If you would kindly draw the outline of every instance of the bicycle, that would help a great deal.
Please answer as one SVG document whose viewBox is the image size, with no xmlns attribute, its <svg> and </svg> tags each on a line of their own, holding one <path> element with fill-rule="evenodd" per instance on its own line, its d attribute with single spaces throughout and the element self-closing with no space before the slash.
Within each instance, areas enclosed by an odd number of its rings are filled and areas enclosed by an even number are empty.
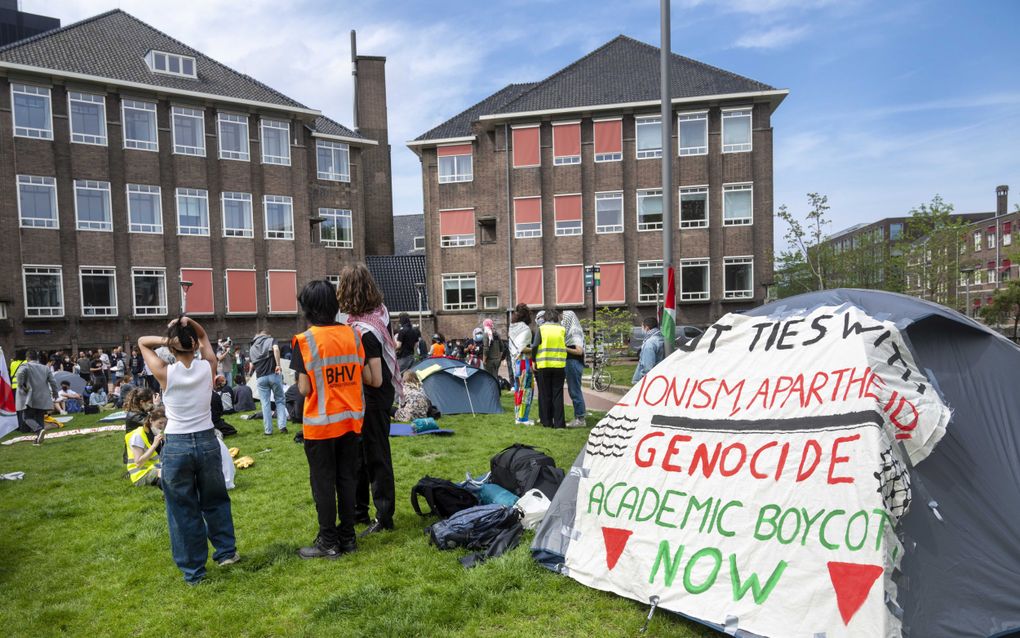
<svg viewBox="0 0 1020 638">
<path fill-rule="evenodd" d="M 603 349 L 598 349 L 593 353 L 592 367 L 592 371 L 590 379 L 590 388 L 596 391 L 606 391 L 612 384 L 612 374 L 606 369 L 608 365 L 608 360 Z"/>
</svg>

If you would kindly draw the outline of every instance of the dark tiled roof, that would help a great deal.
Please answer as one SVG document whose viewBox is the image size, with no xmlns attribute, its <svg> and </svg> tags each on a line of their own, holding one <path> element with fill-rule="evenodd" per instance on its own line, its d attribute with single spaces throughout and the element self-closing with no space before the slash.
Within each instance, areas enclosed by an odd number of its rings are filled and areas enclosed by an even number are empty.
<svg viewBox="0 0 1020 638">
<path fill-rule="evenodd" d="M 0 48 L 0 61 L 168 88 L 260 102 L 286 107 L 307 108 L 303 105 L 248 76 L 235 71 L 132 16 L 117 9 Z M 197 79 L 151 73 L 143 57 L 151 50 L 195 57 Z"/>
<path fill-rule="evenodd" d="M 418 137 L 415 141 L 420 141 L 461 137 L 472 135 L 471 124 L 481 116 L 501 111 L 505 105 L 511 102 L 535 85 L 534 83 L 510 84 L 500 90 L 436 127 Z"/>
<path fill-rule="evenodd" d="M 423 214 L 415 214 L 411 215 L 395 215 L 393 219 L 395 255 L 424 255 L 424 249 L 414 250 L 414 237 L 424 237 L 425 226 Z"/>
<path fill-rule="evenodd" d="M 315 121 L 314 126 L 314 131 L 322 134 L 339 136 L 363 139 L 368 139 L 360 134 L 325 116 L 318 116 Z"/>
<path fill-rule="evenodd" d="M 426 282 L 425 255 L 392 255 L 390 256 L 366 256 L 366 265 L 384 296 L 384 302 L 392 315 L 402 312 L 413 314 L 418 311 L 418 295 L 415 282 Z M 422 310 L 429 312 L 427 289 L 424 289 L 422 297 L 423 303 Z"/>
</svg>

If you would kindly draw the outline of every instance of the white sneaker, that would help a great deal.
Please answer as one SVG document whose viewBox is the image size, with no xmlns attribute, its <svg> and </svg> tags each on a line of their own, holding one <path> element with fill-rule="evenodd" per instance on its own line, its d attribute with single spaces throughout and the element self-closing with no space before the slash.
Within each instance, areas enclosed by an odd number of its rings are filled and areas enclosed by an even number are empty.
<svg viewBox="0 0 1020 638">
<path fill-rule="evenodd" d="M 581 428 L 586 427 L 586 420 L 583 418 L 576 418 L 566 424 L 566 428 Z"/>
<path fill-rule="evenodd" d="M 223 567 L 231 565 L 238 563 L 241 559 L 240 554 L 236 552 L 231 556 L 227 557 L 217 562 L 217 566 Z"/>
</svg>

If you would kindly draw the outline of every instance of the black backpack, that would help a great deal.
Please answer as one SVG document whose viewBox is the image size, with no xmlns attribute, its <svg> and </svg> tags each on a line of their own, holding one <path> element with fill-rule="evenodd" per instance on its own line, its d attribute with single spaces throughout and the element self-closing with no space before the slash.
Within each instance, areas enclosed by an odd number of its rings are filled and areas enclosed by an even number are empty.
<svg viewBox="0 0 1020 638">
<path fill-rule="evenodd" d="M 490 464 L 491 474 L 489 480 L 520 496 L 534 488 L 540 489 L 547 498 L 552 499 L 565 475 L 564 471 L 556 467 L 555 462 L 551 457 L 531 446 L 518 443 L 503 450 L 492 458 Z"/>
<path fill-rule="evenodd" d="M 478 504 L 478 500 L 472 493 L 448 480 L 425 476 L 411 489 L 411 504 L 416 513 L 421 516 L 436 515 L 443 519 L 447 518 L 461 511 L 474 506 Z M 429 508 L 429 512 L 422 512 L 418 498 L 423 495 Z"/>
</svg>

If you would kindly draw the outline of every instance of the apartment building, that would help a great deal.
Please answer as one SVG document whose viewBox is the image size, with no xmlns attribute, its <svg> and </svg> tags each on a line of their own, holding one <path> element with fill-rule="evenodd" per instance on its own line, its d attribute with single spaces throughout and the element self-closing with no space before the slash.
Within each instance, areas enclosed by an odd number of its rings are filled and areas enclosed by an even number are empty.
<svg viewBox="0 0 1020 638">
<path fill-rule="evenodd" d="M 385 58 L 353 55 L 360 129 L 353 130 L 253 79 L 223 65 L 124 12 L 116 10 L 0 48 L 0 266 L 0 344 L 9 349 L 30 347 L 69 348 L 128 343 L 140 334 L 161 331 L 185 306 L 182 282 L 191 282 L 186 295 L 187 312 L 201 319 L 213 336 L 249 337 L 264 327 L 283 337 L 301 328 L 295 294 L 306 280 L 336 275 L 343 264 L 392 250 L 392 218 L 377 211 L 392 211 L 385 102 Z"/>
<path fill-rule="evenodd" d="M 759 305 L 772 278 L 773 212 L 772 114 L 788 92 L 679 55 L 672 55 L 672 148 L 662 153 L 658 48 L 621 35 L 542 81 L 509 85 L 408 143 L 422 162 L 428 283 L 438 329 L 449 335 L 467 335 L 484 315 L 502 319 L 516 303 L 591 312 L 592 299 L 584 289 L 584 266 L 598 264 L 602 280 L 594 299 L 598 306 L 625 307 L 637 316 L 652 314 L 662 297 L 662 232 L 673 232 L 679 322 L 706 325 L 727 312 Z M 664 154 L 672 164 L 675 190 L 672 228 L 663 229 L 661 169 Z"/>
<path fill-rule="evenodd" d="M 985 305 L 989 304 L 995 291 L 1020 275 L 1017 270 L 1020 265 L 1020 244 L 1020 213 L 1016 210 L 1010 212 L 1008 208 L 1008 185 L 1001 185 L 996 188 L 996 211 L 994 215 L 988 215 L 983 219 L 969 225 L 960 251 L 962 264 L 958 285 L 958 293 L 962 298 L 968 314 L 975 314 Z"/>
</svg>

